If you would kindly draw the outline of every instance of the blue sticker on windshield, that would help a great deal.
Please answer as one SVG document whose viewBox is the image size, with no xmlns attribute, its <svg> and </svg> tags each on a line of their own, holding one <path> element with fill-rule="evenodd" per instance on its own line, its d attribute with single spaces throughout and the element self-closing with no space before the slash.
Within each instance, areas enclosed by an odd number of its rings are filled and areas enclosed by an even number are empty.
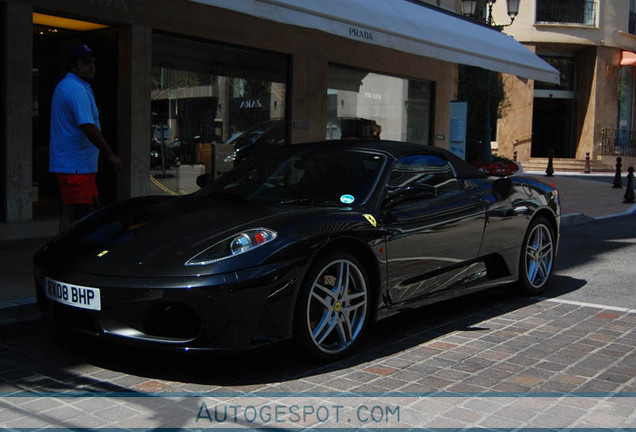
<svg viewBox="0 0 636 432">
<path fill-rule="evenodd" d="M 347 194 L 340 196 L 340 201 L 345 204 L 349 204 L 353 203 L 355 199 L 354 198 L 352 195 Z"/>
</svg>

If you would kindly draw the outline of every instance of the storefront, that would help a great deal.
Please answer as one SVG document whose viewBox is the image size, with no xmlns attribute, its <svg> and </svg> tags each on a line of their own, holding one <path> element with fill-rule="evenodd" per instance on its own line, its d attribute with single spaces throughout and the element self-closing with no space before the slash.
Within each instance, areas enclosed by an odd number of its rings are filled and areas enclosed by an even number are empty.
<svg viewBox="0 0 636 432">
<path fill-rule="evenodd" d="M 48 130 L 50 103 L 54 87 L 65 74 L 70 47 L 85 42 L 99 53 L 96 78 L 92 83 L 100 113 L 103 133 L 124 162 L 124 169 L 116 175 L 107 164 L 101 164 L 98 184 L 103 202 L 151 194 L 184 194 L 196 189 L 194 178 L 203 171 L 217 175 L 230 168 L 234 160 L 253 146 L 265 147 L 371 133 L 368 125 L 381 129 L 381 138 L 445 147 L 449 145 L 450 102 L 456 99 L 456 64 L 464 63 L 549 81 L 557 73 L 506 35 L 465 21 L 454 14 L 404 0 L 369 4 L 354 0 L 296 8 L 291 2 L 229 1 L 124 0 L 0 1 L 3 29 L 2 62 L 2 84 L 5 97 L 2 103 L 3 157 L 1 238 L 11 235 L 50 235 L 56 231 L 59 205 L 55 180 L 48 172 Z M 427 24 L 417 27 L 394 20 L 409 20 Z"/>
</svg>

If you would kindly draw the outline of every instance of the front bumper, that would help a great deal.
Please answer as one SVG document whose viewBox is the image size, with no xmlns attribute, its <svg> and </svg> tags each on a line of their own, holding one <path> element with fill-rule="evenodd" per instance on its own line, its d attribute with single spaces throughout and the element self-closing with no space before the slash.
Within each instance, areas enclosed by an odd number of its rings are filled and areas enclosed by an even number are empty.
<svg viewBox="0 0 636 432">
<path fill-rule="evenodd" d="M 259 267 L 221 275 L 168 278 L 136 278 L 109 276 L 99 276 L 76 273 L 57 274 L 35 263 L 35 276 L 38 305 L 43 314 L 64 327 L 80 332 L 128 343 L 170 349 L 199 349 L 218 350 L 243 349 L 264 343 L 286 339 L 292 336 L 293 313 L 298 287 L 305 269 L 302 264 L 288 262 Z M 100 289 L 101 310 L 95 311 L 62 304 L 47 297 L 44 284 L 46 276 L 70 284 Z"/>
</svg>

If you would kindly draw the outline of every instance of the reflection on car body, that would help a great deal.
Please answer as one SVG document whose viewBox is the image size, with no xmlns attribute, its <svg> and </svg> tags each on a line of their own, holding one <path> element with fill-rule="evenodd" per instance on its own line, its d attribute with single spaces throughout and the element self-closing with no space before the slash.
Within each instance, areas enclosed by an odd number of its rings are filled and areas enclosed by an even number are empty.
<svg viewBox="0 0 636 432">
<path fill-rule="evenodd" d="M 346 140 L 287 146 L 254 156 L 192 195 L 176 197 L 144 197 L 122 201 L 94 213 L 48 244 L 35 255 L 35 275 L 39 305 L 46 316 L 71 329 L 124 342 L 175 349 L 242 349 L 294 337 L 297 347 L 312 358 L 333 359 L 347 354 L 360 340 L 368 323 L 402 310 L 513 282 L 525 293 L 538 294 L 546 289 L 558 247 L 560 210 L 556 189 L 529 178 L 490 179 L 445 150 L 421 145 L 386 141 Z M 83 287 L 100 297 L 99 310 L 85 308 L 82 302 L 47 294 L 47 280 L 64 286 Z"/>
<path fill-rule="evenodd" d="M 285 124 L 283 119 L 273 119 L 258 123 L 250 127 L 246 130 L 230 138 L 226 144 L 232 144 L 234 148 L 233 156 L 226 158 L 225 162 L 233 162 L 237 164 L 253 156 L 259 152 L 269 151 L 284 144 L 285 136 Z"/>
</svg>

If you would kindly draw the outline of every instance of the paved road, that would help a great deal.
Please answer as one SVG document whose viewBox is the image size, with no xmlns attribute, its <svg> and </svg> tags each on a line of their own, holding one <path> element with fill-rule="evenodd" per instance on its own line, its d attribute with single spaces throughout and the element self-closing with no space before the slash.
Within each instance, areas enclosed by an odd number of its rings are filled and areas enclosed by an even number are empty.
<svg viewBox="0 0 636 432">
<path fill-rule="evenodd" d="M 582 224 L 565 226 L 562 233 L 561 242 L 553 287 L 562 299 L 620 307 L 636 310 L 636 273 L 634 269 L 636 262 L 636 214 L 608 219 L 593 220 Z"/>
<path fill-rule="evenodd" d="M 0 328 L 0 428 L 80 427 L 143 428 L 169 427 L 198 429 L 211 426 L 275 427 L 279 429 L 307 427 L 442 428 L 605 428 L 609 430 L 636 428 L 636 330 L 635 289 L 629 278 L 633 265 L 636 216 L 624 216 L 566 228 L 554 280 L 545 299 L 521 298 L 502 288 L 413 311 L 373 325 L 355 356 L 327 365 L 305 364 L 295 357 L 292 345 L 285 344 L 242 354 L 225 355 L 157 353 L 80 338 L 59 331 L 40 320 Z"/>
</svg>

